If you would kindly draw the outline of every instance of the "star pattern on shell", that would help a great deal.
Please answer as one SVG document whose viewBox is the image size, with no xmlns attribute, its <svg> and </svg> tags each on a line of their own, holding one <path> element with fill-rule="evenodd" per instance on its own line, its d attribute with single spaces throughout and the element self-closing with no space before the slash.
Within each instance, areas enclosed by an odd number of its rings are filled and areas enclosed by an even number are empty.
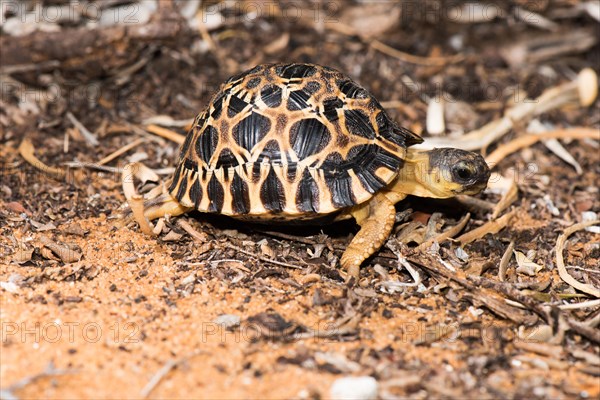
<svg viewBox="0 0 600 400">
<path fill-rule="evenodd" d="M 396 125 L 370 93 L 345 75 L 331 68 L 310 64 L 269 64 L 260 65 L 227 80 L 213 97 L 205 111 L 198 115 L 182 146 L 177 167 L 168 191 L 181 205 L 209 213 L 217 213 L 238 217 L 282 219 L 308 219 L 365 202 L 396 177 L 406 155 L 406 147 L 422 141 L 417 135 Z"/>
</svg>

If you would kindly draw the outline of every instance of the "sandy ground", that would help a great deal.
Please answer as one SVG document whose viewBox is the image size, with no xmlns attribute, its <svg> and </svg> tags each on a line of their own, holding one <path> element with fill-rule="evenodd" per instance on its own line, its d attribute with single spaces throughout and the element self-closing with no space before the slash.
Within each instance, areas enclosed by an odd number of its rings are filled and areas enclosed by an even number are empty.
<svg viewBox="0 0 600 400">
<path fill-rule="evenodd" d="M 0 79 L 11 86 L 0 98 L 0 389 L 2 398 L 273 398 L 329 399 L 332 382 L 347 376 L 371 376 L 377 381 L 379 398 L 520 398 L 535 399 L 600 398 L 598 318 L 600 311 L 593 298 L 565 283 L 557 272 L 555 247 L 558 236 L 588 213 L 600 214 L 598 140 L 560 140 L 566 150 L 581 165 L 581 174 L 541 143 L 514 152 L 495 166 L 495 172 L 516 181 L 519 195 L 503 213 L 516 215 L 505 228 L 464 245 L 446 240 L 431 259 L 415 249 L 427 236 L 453 227 L 469 211 L 472 216 L 461 234 L 485 225 L 502 196 L 490 190 L 478 196 L 479 203 L 409 199 L 397 205 L 397 211 L 412 210 L 395 228 L 390 243 L 398 245 L 420 277 L 419 286 L 388 247 L 364 264 L 358 285 L 346 286 L 337 261 L 357 230 L 352 221 L 313 227 L 252 225 L 195 213 L 181 217 L 203 236 L 197 241 L 170 220 L 157 238 L 142 234 L 135 224 L 119 228 L 115 217 L 124 199 L 118 169 L 135 159 L 158 171 L 174 167 L 179 145 L 144 131 L 143 119 L 160 115 L 183 121 L 202 110 L 215 88 L 230 75 L 262 62 L 283 61 L 315 62 L 341 69 L 370 90 L 400 124 L 426 136 L 427 99 L 439 90 L 453 97 L 445 108 L 446 132 L 469 131 L 497 118 L 526 95 L 531 98 L 574 78 L 583 67 L 598 68 L 599 44 L 590 33 L 599 25 L 578 1 L 506 2 L 504 14 L 485 22 L 430 20 L 438 14 L 389 10 L 376 4 L 349 1 L 333 22 L 257 14 L 253 20 L 236 8 L 199 11 L 222 17 L 221 24 L 183 29 L 180 20 L 159 19 L 153 30 L 128 30 L 142 36 L 129 40 L 121 30 L 101 30 L 117 37 L 110 52 L 93 46 L 96 32 L 81 21 L 55 26 L 55 33 L 41 32 L 18 39 L 2 27 L 0 48 L 10 49 L 0 57 Z M 599 288 L 600 234 L 580 230 L 570 237 L 563 252 L 568 271 L 577 280 Z M 94 163 L 140 138 L 137 146 L 106 164 L 108 172 L 86 167 L 70 171 L 67 178 L 53 179 L 19 156 L 19 144 L 29 137 L 41 162 L 60 168 L 73 161 Z M 573 103 L 535 118 L 546 130 L 578 126 L 598 130 L 598 99 L 589 109 Z M 512 256 L 502 282 L 500 266 L 510 243 L 539 266 L 520 267 Z M 528 126 L 517 126 L 482 152 L 487 154 L 526 132 Z M 99 146 L 88 145 L 67 114 L 71 113 L 98 138 Z M 314 10 L 315 2 L 290 2 L 281 10 Z M 63 96 L 47 98 L 49 88 L 60 88 Z M 516 17 L 525 10 L 538 22 Z M 539 16 L 558 23 L 557 32 Z M 364 23 L 374 31 L 365 37 Z M 88 42 L 87 53 L 76 42 Z M 137 186 L 144 192 L 153 185 Z"/>
</svg>

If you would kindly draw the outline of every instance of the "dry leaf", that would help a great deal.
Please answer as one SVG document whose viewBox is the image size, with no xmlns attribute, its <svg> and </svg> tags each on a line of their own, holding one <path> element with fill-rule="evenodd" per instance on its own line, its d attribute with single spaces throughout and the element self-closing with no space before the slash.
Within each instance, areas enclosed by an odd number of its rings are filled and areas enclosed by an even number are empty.
<svg viewBox="0 0 600 400">
<path fill-rule="evenodd" d="M 264 52 L 269 55 L 274 54 L 286 48 L 289 42 L 290 37 L 288 33 L 286 32 L 276 39 L 264 47 Z"/>
<path fill-rule="evenodd" d="M 262 254 L 271 259 L 275 259 L 277 254 L 276 253 L 273 248 L 269 246 L 268 242 L 266 240 L 262 240 L 260 244 L 260 249 Z"/>
<path fill-rule="evenodd" d="M 30 261 L 31 260 L 34 249 L 26 249 L 18 248 L 14 255 L 13 262 L 20 264 L 23 264 Z"/>
<path fill-rule="evenodd" d="M 525 274 L 529 276 L 535 276 L 544 267 L 537 264 L 532 261 L 524 254 L 518 251 L 514 251 L 515 256 L 518 266 L 519 267 L 515 270 L 519 273 Z"/>
<path fill-rule="evenodd" d="M 348 26 L 352 27 L 354 31 L 364 37 L 369 38 L 375 37 L 390 29 L 399 23 L 401 14 L 401 7 L 390 7 L 390 3 L 381 3 L 373 2 L 359 6 L 348 8 L 343 12 L 339 19 L 340 22 Z"/>
<path fill-rule="evenodd" d="M 180 240 L 181 239 L 183 235 L 180 234 L 172 230 L 171 230 L 161 239 L 164 241 L 172 241 L 176 242 Z"/>
<path fill-rule="evenodd" d="M 552 327 L 548 325 L 543 324 L 529 328 L 525 328 L 524 326 L 520 326 L 517 334 L 519 339 L 528 342 L 548 342 L 554 336 L 552 331 Z"/>
</svg>

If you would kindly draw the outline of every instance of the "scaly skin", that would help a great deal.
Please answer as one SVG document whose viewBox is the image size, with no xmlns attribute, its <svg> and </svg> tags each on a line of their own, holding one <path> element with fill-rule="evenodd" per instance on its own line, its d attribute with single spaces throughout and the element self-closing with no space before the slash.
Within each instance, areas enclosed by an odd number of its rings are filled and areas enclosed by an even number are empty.
<svg viewBox="0 0 600 400">
<path fill-rule="evenodd" d="M 348 281 L 352 278 L 358 280 L 359 276 L 360 266 L 364 261 L 372 255 L 385 243 L 391 232 L 395 222 L 395 205 L 382 193 L 378 193 L 369 201 L 351 209 L 349 213 L 354 217 L 357 223 L 361 228 L 352 240 L 341 258 L 341 264 L 348 274 Z"/>
</svg>

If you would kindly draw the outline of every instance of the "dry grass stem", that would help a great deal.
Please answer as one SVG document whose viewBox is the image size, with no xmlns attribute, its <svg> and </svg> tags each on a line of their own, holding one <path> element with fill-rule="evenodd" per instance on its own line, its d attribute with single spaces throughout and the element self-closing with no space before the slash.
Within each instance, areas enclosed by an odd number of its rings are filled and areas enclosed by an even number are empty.
<svg viewBox="0 0 600 400">
<path fill-rule="evenodd" d="M 518 187 L 517 182 L 513 179 L 511 179 L 509 184 L 508 189 L 502 196 L 500 200 L 494 208 L 491 218 L 493 220 L 495 219 L 505 210 L 518 199 Z"/>
<path fill-rule="evenodd" d="M 600 298 L 600 289 L 588 284 L 581 283 L 575 279 L 570 275 L 565 267 L 563 255 L 563 251 L 565 243 L 569 236 L 574 233 L 587 227 L 600 223 L 599 219 L 594 221 L 589 221 L 575 224 L 568 228 L 558 237 L 555 249 L 556 255 L 556 262 L 559 275 L 563 281 L 580 291 L 591 295 L 597 298 Z"/>
<path fill-rule="evenodd" d="M 549 139 L 553 138 L 558 139 L 593 139 L 600 140 L 600 132 L 596 129 L 580 127 L 571 128 L 549 131 L 537 134 L 531 134 L 519 137 L 507 143 L 500 146 L 486 157 L 486 161 L 491 168 L 495 167 L 498 163 L 504 159 L 509 155 L 519 150 L 530 146 L 541 140 Z"/>
<path fill-rule="evenodd" d="M 150 117 L 142 120 L 142 124 L 147 126 L 150 125 L 160 125 L 164 127 L 174 127 L 183 128 L 186 130 L 190 129 L 194 122 L 194 118 L 190 118 L 186 119 L 176 120 L 171 117 L 167 115 L 155 115 L 157 116 Z"/>
<path fill-rule="evenodd" d="M 232 244 L 226 242 L 226 247 L 239 252 L 258 259 L 262 261 L 276 265 L 282 266 L 287 268 L 298 269 L 303 269 L 300 266 L 292 264 L 271 259 L 252 252 L 246 250 Z"/>
<path fill-rule="evenodd" d="M 180 134 L 165 128 L 152 124 L 145 127 L 144 129 L 149 132 L 156 135 L 167 139 L 179 144 L 183 144 L 185 140 L 186 136 Z"/>
<path fill-rule="evenodd" d="M 176 224 L 180 227 L 196 240 L 202 243 L 206 243 L 209 239 L 208 235 L 207 234 L 203 232 L 199 232 L 195 229 L 184 219 L 178 219 Z"/>
<path fill-rule="evenodd" d="M 428 66 L 443 66 L 447 64 L 456 63 L 463 61 L 465 57 L 462 55 L 458 55 L 446 57 L 426 57 L 416 56 L 409 53 L 403 52 L 385 44 L 377 39 L 373 39 L 368 43 L 372 48 L 390 56 L 398 59 L 404 62 L 412 64 Z"/>
<path fill-rule="evenodd" d="M 197 349 L 190 353 L 190 354 L 178 359 L 174 360 L 169 360 L 154 374 L 150 380 L 142 390 L 141 389 L 140 396 L 142 398 L 148 398 L 154 389 L 170 371 L 179 365 L 187 361 L 191 358 L 204 352 Z"/>
<path fill-rule="evenodd" d="M 103 158 L 96 164 L 101 165 L 103 165 L 108 163 L 130 150 L 143 143 L 147 140 L 143 138 L 139 138 L 134 141 L 124 146 Z"/>
<path fill-rule="evenodd" d="M 595 307 L 600 306 L 600 299 L 595 299 L 597 300 L 591 300 L 578 303 L 569 304 L 565 304 L 558 306 L 559 309 L 564 310 L 571 310 L 587 308 L 591 308 Z"/>
<path fill-rule="evenodd" d="M 65 114 L 72 124 L 76 127 L 83 137 L 85 141 L 88 145 L 94 146 L 98 146 L 99 142 L 95 135 L 90 132 L 70 111 Z"/>
<path fill-rule="evenodd" d="M 19 152 L 24 159 L 30 164 L 34 167 L 42 172 L 51 176 L 56 179 L 62 179 L 66 177 L 66 170 L 61 168 L 51 167 L 47 165 L 40 160 L 35 156 L 35 148 L 32 143 L 28 138 L 24 138 L 19 147 Z"/>
<path fill-rule="evenodd" d="M 496 220 L 490 221 L 478 228 L 472 230 L 462 235 L 456 239 L 459 242 L 464 245 L 472 242 L 483 237 L 484 236 L 489 233 L 494 234 L 498 232 L 508 225 L 515 214 L 517 210 L 513 210 L 513 211 L 501 217 Z"/>
<path fill-rule="evenodd" d="M 177 225 L 190 235 L 194 239 L 200 243 L 201 243 L 201 246 L 195 250 L 198 254 L 203 254 L 213 249 L 214 247 L 213 242 L 209 241 L 208 234 L 199 232 L 192 227 L 185 219 L 180 219 L 177 221 Z"/>
</svg>

